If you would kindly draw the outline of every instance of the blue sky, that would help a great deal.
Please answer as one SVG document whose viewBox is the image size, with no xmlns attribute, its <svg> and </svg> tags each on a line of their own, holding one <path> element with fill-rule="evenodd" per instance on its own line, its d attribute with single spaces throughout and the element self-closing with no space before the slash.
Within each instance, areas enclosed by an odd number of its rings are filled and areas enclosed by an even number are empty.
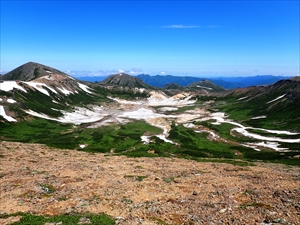
<svg viewBox="0 0 300 225">
<path fill-rule="evenodd" d="M 271 74 L 276 75 L 299 75 L 299 31 L 299 1 L 94 1 L 1 1 L 1 71 L 7 72 L 27 62 L 32 61 L 47 65 L 63 71 L 68 71 L 75 76 L 82 75 L 102 75 L 115 73 L 122 71 L 132 74 L 148 73 L 153 75 L 158 74 L 166 74 L 190 76 L 241 76 Z"/>
</svg>

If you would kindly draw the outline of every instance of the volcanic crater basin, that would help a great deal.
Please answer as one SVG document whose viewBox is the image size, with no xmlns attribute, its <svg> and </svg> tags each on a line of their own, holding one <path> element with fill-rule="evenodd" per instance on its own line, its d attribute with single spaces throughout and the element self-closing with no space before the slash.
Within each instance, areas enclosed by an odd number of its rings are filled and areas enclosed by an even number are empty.
<svg viewBox="0 0 300 225">
<path fill-rule="evenodd" d="M 6 213 L 25 212 L 42 215 L 56 215 L 74 212 L 86 212 L 99 213 L 104 212 L 116 218 L 117 224 L 158 224 L 162 221 L 166 224 L 256 224 L 280 220 L 295 224 L 300 224 L 300 168 L 276 164 L 256 162 L 252 165 L 243 166 L 213 162 L 198 162 L 190 160 L 173 158 L 128 158 L 124 156 L 116 156 L 112 154 L 89 153 L 81 151 L 56 149 L 39 144 L 29 144 L 1 141 L 0 146 L 1 163 L 0 172 L 0 214 Z M 0 224 L 6 224 L 8 219 L 1 218 Z"/>
</svg>

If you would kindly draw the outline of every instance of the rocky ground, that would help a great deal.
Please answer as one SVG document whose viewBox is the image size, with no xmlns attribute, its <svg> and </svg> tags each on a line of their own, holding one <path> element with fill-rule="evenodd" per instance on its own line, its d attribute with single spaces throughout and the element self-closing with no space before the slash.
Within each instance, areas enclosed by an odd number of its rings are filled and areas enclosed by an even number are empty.
<svg viewBox="0 0 300 225">
<path fill-rule="evenodd" d="M 117 156 L 56 149 L 37 144 L 27 144 L 7 142 L 3 141 L 0 146 L 0 214 L 6 213 L 23 212 L 44 215 L 54 215 L 75 212 L 88 212 L 97 213 L 104 212 L 116 218 L 118 224 L 284 224 L 300 224 L 300 168 L 276 164 L 257 163 L 253 166 L 236 166 L 229 164 L 209 162 L 205 163 L 182 159 L 166 158 L 127 158 L 123 156 Z M 15 218 L 0 219 L 0 224 L 7 224 Z"/>
</svg>

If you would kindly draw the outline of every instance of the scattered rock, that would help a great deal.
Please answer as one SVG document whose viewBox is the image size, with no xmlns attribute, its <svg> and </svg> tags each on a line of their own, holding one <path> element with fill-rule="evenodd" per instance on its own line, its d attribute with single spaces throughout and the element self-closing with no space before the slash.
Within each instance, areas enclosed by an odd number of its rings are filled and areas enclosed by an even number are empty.
<svg viewBox="0 0 300 225">
<path fill-rule="evenodd" d="M 91 222 L 89 218 L 83 217 L 79 219 L 79 223 L 77 224 L 91 224 Z"/>
</svg>

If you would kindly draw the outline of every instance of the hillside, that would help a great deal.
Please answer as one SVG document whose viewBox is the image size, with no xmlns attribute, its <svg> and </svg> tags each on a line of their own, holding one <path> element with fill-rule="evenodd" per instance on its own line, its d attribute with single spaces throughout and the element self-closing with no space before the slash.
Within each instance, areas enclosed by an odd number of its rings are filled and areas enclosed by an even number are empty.
<svg viewBox="0 0 300 225">
<path fill-rule="evenodd" d="M 247 121 L 247 124 L 251 125 L 260 126 L 264 125 L 269 128 L 283 127 L 299 131 L 300 129 L 300 115 L 297 109 L 300 109 L 300 80 L 298 76 L 293 78 L 279 81 L 272 85 L 255 87 L 241 88 L 229 91 L 222 94 L 224 99 L 233 98 L 239 100 L 227 105 L 220 109 L 228 111 L 229 112 L 233 110 L 247 111 L 247 114 L 251 117 L 256 117 L 263 116 L 268 118 L 268 121 L 263 118 Z"/>
</svg>

